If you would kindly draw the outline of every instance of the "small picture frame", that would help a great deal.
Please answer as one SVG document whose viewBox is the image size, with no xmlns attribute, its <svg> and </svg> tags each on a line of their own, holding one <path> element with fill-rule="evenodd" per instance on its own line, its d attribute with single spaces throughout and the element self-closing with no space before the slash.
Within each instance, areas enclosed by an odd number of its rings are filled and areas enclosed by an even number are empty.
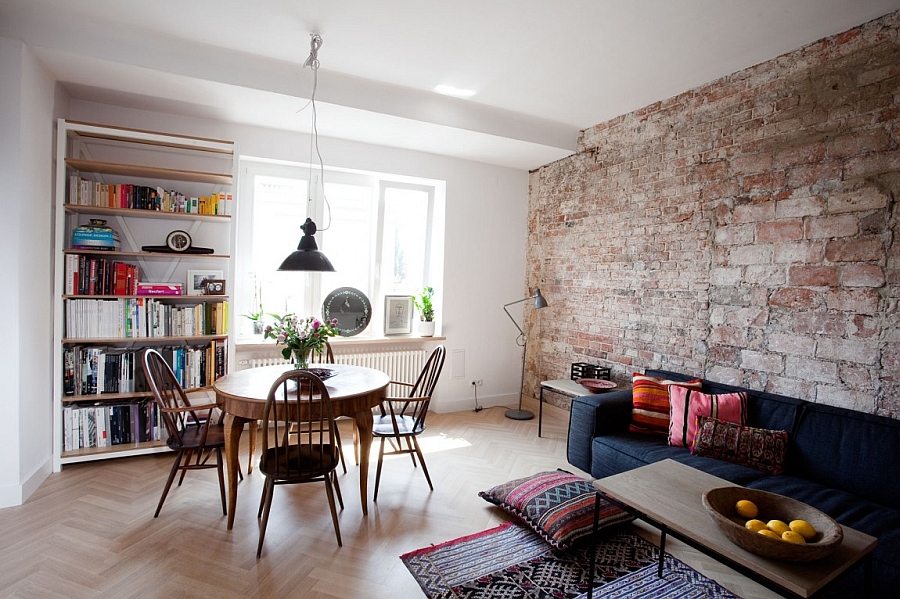
<svg viewBox="0 0 900 599">
<path fill-rule="evenodd" d="M 202 283 L 204 295 L 226 295 L 226 283 L 224 279 L 205 279 Z"/>
<path fill-rule="evenodd" d="M 384 333 L 386 335 L 411 334 L 412 330 L 412 297 L 408 296 L 385 296 L 385 310 Z"/>
<path fill-rule="evenodd" d="M 224 280 L 224 273 L 220 270 L 187 270 L 186 283 L 185 289 L 188 295 L 203 295 L 205 291 L 204 282 L 208 280 L 216 280 L 220 281 Z"/>
</svg>

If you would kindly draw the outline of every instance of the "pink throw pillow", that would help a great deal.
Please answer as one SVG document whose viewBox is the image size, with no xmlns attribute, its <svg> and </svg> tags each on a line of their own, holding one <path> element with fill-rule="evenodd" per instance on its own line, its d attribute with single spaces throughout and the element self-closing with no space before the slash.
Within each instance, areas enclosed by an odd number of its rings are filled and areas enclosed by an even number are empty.
<svg viewBox="0 0 900 599">
<path fill-rule="evenodd" d="M 698 391 L 676 386 L 669 386 L 669 395 L 671 407 L 669 435 L 669 446 L 692 447 L 698 428 L 698 417 L 702 415 L 723 421 L 742 425 L 746 425 L 747 396 L 745 392 L 715 395 L 702 393 Z"/>
</svg>

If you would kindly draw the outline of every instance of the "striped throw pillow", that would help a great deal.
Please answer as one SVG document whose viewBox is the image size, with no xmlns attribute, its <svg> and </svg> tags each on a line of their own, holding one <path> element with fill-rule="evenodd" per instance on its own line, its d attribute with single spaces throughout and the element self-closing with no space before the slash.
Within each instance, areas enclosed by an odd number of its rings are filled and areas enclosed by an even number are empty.
<svg viewBox="0 0 900 599">
<path fill-rule="evenodd" d="M 579 539 L 591 534 L 593 524 L 596 490 L 590 481 L 561 470 L 538 473 L 528 477 L 513 480 L 479 493 L 480 497 L 521 519 L 556 549 L 565 550 Z M 633 516 L 601 498 L 598 509 L 598 530 L 617 524 L 632 521 Z"/>
<path fill-rule="evenodd" d="M 682 387 L 672 386 L 668 389 L 671 408 L 671 413 L 669 433 L 669 446 L 692 447 L 699 425 L 698 420 L 700 416 L 706 416 L 723 421 L 745 426 L 747 417 L 747 393 L 743 392 L 713 395 Z"/>
<path fill-rule="evenodd" d="M 689 381 L 672 381 L 635 373 L 633 373 L 633 405 L 631 421 L 629 428 L 631 432 L 664 436 L 668 436 L 669 432 L 670 405 L 668 388 L 672 385 L 678 385 L 699 390 L 702 386 L 702 379 L 693 379 Z"/>
</svg>

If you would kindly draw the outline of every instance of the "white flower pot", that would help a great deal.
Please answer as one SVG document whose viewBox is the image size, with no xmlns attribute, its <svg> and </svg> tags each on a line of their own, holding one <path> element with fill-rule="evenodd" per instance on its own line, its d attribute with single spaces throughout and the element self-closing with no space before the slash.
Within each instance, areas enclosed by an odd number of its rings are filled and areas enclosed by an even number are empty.
<svg viewBox="0 0 900 599">
<path fill-rule="evenodd" d="M 435 321 L 419 321 L 418 330 L 420 337 L 433 337 L 435 330 Z"/>
</svg>

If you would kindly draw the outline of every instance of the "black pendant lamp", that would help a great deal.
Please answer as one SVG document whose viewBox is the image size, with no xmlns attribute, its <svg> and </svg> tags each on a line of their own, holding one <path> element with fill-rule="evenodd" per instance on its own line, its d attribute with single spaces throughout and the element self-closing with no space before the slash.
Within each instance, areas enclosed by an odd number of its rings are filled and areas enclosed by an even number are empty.
<svg viewBox="0 0 900 599">
<path fill-rule="evenodd" d="M 314 237 L 317 230 L 316 224 L 308 217 L 301 228 L 304 233 L 296 250 L 291 253 L 282 263 L 278 269 L 280 271 L 303 271 L 334 272 L 335 270 L 328 258 L 319 250 Z"/>
</svg>

